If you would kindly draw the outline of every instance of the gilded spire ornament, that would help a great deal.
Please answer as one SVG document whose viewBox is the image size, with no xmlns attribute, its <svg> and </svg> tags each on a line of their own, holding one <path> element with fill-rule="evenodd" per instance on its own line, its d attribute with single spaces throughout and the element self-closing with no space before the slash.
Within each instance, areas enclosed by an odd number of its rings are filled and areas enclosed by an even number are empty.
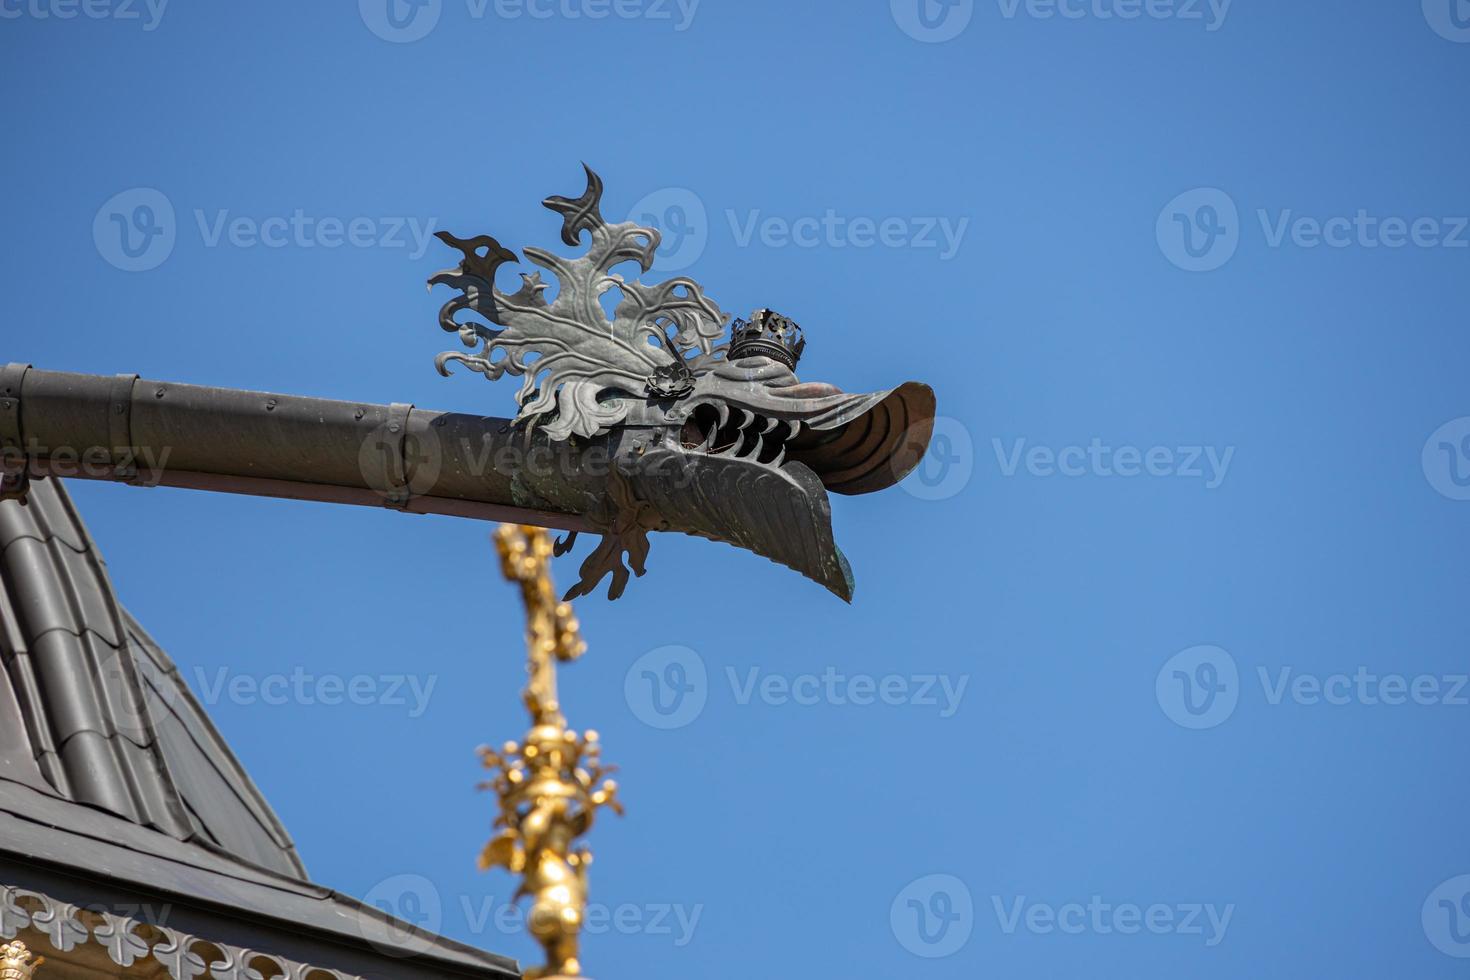
<svg viewBox="0 0 1470 980">
<path fill-rule="evenodd" d="M 482 870 L 499 866 L 524 877 L 514 897 L 531 896 L 528 930 L 546 952 L 546 965 L 525 971 L 526 979 L 580 976 L 579 940 L 587 899 L 587 868 L 593 858 L 586 846 L 576 841 L 590 830 L 597 810 L 605 805 L 622 815 L 615 781 L 603 778 L 614 770 L 601 765 L 597 732 L 568 730 L 558 699 L 556 664 L 577 659 L 586 649 L 570 604 L 558 601 L 549 570 L 554 547 L 545 529 L 523 525 L 501 525 L 494 538 L 506 579 L 519 584 L 527 616 L 528 682 L 522 696 L 533 725 L 520 743 L 508 742 L 499 750 L 480 749 L 485 768 L 498 771 L 496 777 L 482 786 L 497 793 L 500 811 L 494 825 L 501 829 L 485 847 L 478 862 Z"/>
<path fill-rule="evenodd" d="M 37 968 L 45 962 L 44 957 L 34 957 L 24 942 L 16 940 L 0 944 L 0 980 L 33 980 Z"/>
</svg>

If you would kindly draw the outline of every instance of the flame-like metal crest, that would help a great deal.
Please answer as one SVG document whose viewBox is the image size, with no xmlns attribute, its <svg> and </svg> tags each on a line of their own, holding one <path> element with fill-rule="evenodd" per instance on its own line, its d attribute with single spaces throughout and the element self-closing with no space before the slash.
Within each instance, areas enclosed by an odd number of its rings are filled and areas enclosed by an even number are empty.
<svg viewBox="0 0 1470 980">
<path fill-rule="evenodd" d="M 693 376 L 689 355 L 711 357 L 729 318 L 689 277 L 677 277 L 649 287 L 611 272 L 612 267 L 632 260 L 646 273 L 651 267 L 661 239 L 658 230 L 631 222 L 609 225 L 599 212 L 603 181 L 587 167 L 588 188 L 580 198 L 550 197 L 543 204 L 564 216 L 562 242 L 577 247 L 585 234 L 589 240 L 585 255 L 568 260 L 529 246 L 525 258 L 554 275 L 558 289 L 549 303 L 540 273 L 522 274 L 522 288 L 510 295 L 495 288 L 493 277 L 498 266 L 516 257 L 488 235 L 462 241 L 443 231 L 437 236 L 465 255 L 459 266 L 430 278 L 430 284 L 448 284 L 463 291 L 441 309 L 440 322 L 444 329 L 458 333 L 466 346 L 479 346 L 475 353 L 445 352 L 435 362 L 444 375 L 451 363 L 460 363 L 492 380 L 506 374 L 525 378 L 518 396 L 518 422 L 543 416 L 548 437 L 560 441 L 571 435 L 592 437 L 627 419 L 630 408 L 652 390 L 667 393 L 672 383 Z M 614 287 L 623 294 L 609 319 L 599 297 Z M 503 329 L 453 319 L 462 310 L 470 310 Z"/>
</svg>

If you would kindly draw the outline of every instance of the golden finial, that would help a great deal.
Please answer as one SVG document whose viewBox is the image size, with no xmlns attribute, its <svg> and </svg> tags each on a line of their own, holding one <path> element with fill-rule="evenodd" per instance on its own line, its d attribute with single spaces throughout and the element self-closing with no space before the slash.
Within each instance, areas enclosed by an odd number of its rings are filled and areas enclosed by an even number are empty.
<svg viewBox="0 0 1470 980">
<path fill-rule="evenodd" d="M 16 940 L 0 944 L 0 980 L 32 980 L 35 970 L 45 961 L 43 957 L 34 957 L 23 941 Z"/>
<path fill-rule="evenodd" d="M 557 698 L 556 663 L 576 659 L 585 649 L 571 605 L 557 600 L 550 573 L 551 542 L 544 529 L 522 525 L 503 525 L 494 536 L 505 578 L 520 585 L 527 618 L 528 682 L 523 697 L 533 725 L 521 743 L 507 742 L 500 751 L 480 749 L 485 768 L 499 771 L 495 779 L 483 786 L 496 791 L 501 809 L 494 825 L 503 829 L 483 849 L 479 862 L 481 870 L 499 866 L 524 876 L 514 898 L 533 897 L 527 928 L 546 951 L 547 965 L 526 971 L 526 979 L 579 976 L 578 941 L 585 910 L 590 850 L 575 841 L 590 830 L 597 809 L 605 805 L 622 815 L 615 781 L 602 778 L 614 770 L 601 765 L 597 732 L 578 733 L 568 729 Z"/>
</svg>

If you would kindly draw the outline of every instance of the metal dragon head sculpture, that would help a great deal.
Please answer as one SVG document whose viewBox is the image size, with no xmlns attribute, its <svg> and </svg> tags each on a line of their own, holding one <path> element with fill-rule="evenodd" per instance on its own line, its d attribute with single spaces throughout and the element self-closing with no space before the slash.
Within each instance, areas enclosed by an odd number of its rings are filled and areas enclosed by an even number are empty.
<svg viewBox="0 0 1470 980">
<path fill-rule="evenodd" d="M 806 343 L 799 326 L 768 309 L 734 322 L 731 342 L 722 344 L 730 319 L 694 280 L 681 276 L 650 286 L 610 271 L 628 261 L 649 273 L 661 240 L 659 231 L 630 222 L 610 224 L 599 213 L 603 181 L 586 165 L 588 187 L 579 198 L 549 197 L 542 204 L 563 216 L 562 241 L 574 249 L 587 240 L 585 255 L 568 259 L 528 246 L 524 256 L 557 280 L 552 299 L 540 272 L 523 275 L 520 289 L 510 294 L 495 288 L 495 271 L 518 257 L 489 235 L 464 240 L 442 231 L 438 238 L 463 253 L 461 262 L 428 280 L 460 291 L 440 309 L 439 323 L 474 352 L 446 351 L 435 362 L 442 375 L 456 362 L 493 380 L 507 374 L 523 378 L 515 420 L 529 449 L 542 451 L 543 463 L 518 470 L 513 492 L 522 507 L 587 514 L 604 539 L 581 566 L 581 580 L 567 596 L 587 594 L 610 573 L 609 597 L 621 595 L 631 570 L 643 575 L 651 530 L 675 530 L 737 545 L 787 565 L 850 601 L 853 585 L 849 565 L 833 541 L 828 493 L 861 494 L 893 486 L 918 464 L 931 436 L 935 402 L 930 387 L 914 382 L 873 394 L 848 394 L 829 384 L 800 382 L 793 371 Z M 622 294 L 609 317 L 601 298 L 612 288 Z M 558 555 L 573 547 L 575 532 L 558 544 Z M 455 319 L 466 310 L 484 321 Z"/>
</svg>

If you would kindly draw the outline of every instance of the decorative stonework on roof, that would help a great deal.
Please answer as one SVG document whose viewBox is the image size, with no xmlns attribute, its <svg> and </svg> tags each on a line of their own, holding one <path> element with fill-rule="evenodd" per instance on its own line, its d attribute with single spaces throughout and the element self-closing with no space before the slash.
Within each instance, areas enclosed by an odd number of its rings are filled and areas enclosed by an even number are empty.
<svg viewBox="0 0 1470 980">
<path fill-rule="evenodd" d="M 201 937 L 155 923 L 141 922 L 130 916 L 97 910 L 85 909 L 38 892 L 0 884 L 0 937 L 10 941 L 20 934 L 44 936 L 57 960 L 57 954 L 85 968 L 87 957 L 67 955 L 80 952 L 104 953 L 110 962 L 123 970 L 136 967 L 149 958 L 172 980 L 188 980 L 207 975 L 215 980 L 257 980 L 268 975 L 286 980 L 358 980 L 356 976 L 302 963 L 280 956 Z M 54 974 L 49 969 L 41 977 Z"/>
</svg>

